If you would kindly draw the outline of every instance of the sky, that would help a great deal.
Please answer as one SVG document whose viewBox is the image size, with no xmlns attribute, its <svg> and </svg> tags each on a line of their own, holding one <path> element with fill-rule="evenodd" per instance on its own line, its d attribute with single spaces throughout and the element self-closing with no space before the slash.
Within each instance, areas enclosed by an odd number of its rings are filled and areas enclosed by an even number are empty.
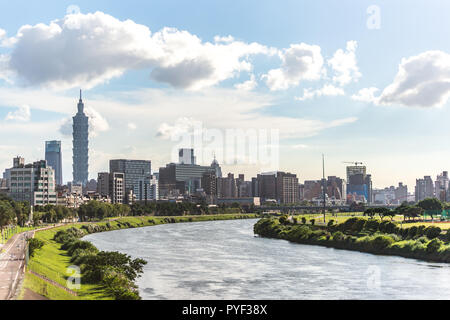
<svg viewBox="0 0 450 320">
<path fill-rule="evenodd" d="M 447 17 L 450 3 L 444 0 L 424 1 L 411 0 L 383 1 L 344 0 L 294 1 L 98 1 L 24 1 L 0 2 L 0 170 L 11 167 L 13 156 L 22 155 L 28 163 L 44 158 L 45 140 L 61 140 L 63 147 L 63 177 L 66 182 L 72 179 L 72 117 L 76 112 L 80 87 L 90 122 L 90 178 L 96 178 L 97 172 L 107 171 L 110 158 L 151 159 L 153 171 L 176 159 L 178 147 L 195 147 L 199 164 L 209 165 L 215 155 L 225 173 L 245 173 L 247 179 L 261 171 L 281 170 L 296 173 L 301 181 L 322 178 L 322 153 L 325 157 L 325 174 L 345 177 L 346 162 L 363 162 L 372 176 L 374 188 L 384 188 L 404 181 L 413 192 L 416 178 L 429 174 L 433 177 L 450 168 L 449 128 L 450 104 L 450 21 Z"/>
</svg>

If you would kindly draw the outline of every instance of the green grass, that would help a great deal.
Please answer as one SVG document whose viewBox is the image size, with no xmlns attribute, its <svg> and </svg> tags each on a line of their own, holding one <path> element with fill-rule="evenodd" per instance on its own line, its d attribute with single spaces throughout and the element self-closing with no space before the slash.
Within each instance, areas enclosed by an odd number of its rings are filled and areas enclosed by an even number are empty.
<svg viewBox="0 0 450 320">
<path fill-rule="evenodd" d="M 27 273 L 23 284 L 22 291 L 18 299 L 22 301 L 26 288 L 32 291 L 48 298 L 52 300 L 80 300 L 80 297 L 72 295 L 63 289 L 49 283 L 33 274 Z"/>
<path fill-rule="evenodd" d="M 70 258 L 66 251 L 61 249 L 61 244 L 54 241 L 53 238 L 57 231 L 67 229 L 73 227 L 79 228 L 90 223 L 76 223 L 48 230 L 35 232 L 35 238 L 42 240 L 45 243 L 43 247 L 35 253 L 35 256 L 31 258 L 27 268 L 52 280 L 62 285 L 67 287 L 66 279 L 69 274 L 67 272 L 68 267 L 72 265 Z M 241 218 L 257 218 L 258 214 L 223 214 L 219 215 L 187 216 L 161 217 L 148 216 L 142 217 L 123 217 L 116 220 L 110 219 L 94 223 L 97 225 L 105 225 L 109 223 L 112 230 L 116 230 L 128 228 L 125 223 L 129 224 L 131 228 L 157 225 L 168 223 L 167 219 L 174 219 L 175 223 L 190 222 L 195 222 L 217 220 L 227 220 Z M 85 284 L 81 281 L 81 289 L 75 290 L 78 295 L 77 299 L 88 300 L 110 300 L 113 298 L 105 294 L 104 289 L 101 285 Z M 37 293 L 40 289 L 38 281 L 44 281 L 27 272 L 25 278 L 25 283 L 29 284 L 29 289 Z M 48 290 L 47 298 L 54 300 L 60 300 L 62 297 L 58 290 Z M 61 288 L 54 287 L 64 292 Z"/>
</svg>

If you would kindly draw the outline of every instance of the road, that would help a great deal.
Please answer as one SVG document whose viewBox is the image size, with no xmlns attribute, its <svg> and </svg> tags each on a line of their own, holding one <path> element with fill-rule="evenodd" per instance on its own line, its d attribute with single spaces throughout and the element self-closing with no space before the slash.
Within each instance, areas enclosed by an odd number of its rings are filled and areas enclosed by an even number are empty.
<svg viewBox="0 0 450 320">
<path fill-rule="evenodd" d="M 9 300 L 13 299 L 16 293 L 17 286 L 24 274 L 25 255 L 26 241 L 26 237 L 33 237 L 33 231 L 23 233 L 14 235 L 5 245 L 3 248 L 4 251 L 0 254 L 0 300 Z"/>
</svg>

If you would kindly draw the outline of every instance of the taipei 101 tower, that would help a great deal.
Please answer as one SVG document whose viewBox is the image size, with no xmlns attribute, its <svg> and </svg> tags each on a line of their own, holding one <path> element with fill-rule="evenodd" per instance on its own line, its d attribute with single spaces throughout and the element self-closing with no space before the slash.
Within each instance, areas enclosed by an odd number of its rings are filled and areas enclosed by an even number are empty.
<svg viewBox="0 0 450 320">
<path fill-rule="evenodd" d="M 79 184 L 86 185 L 89 176 L 88 169 L 88 128 L 89 130 L 88 118 L 84 112 L 84 104 L 82 100 L 82 93 L 80 89 L 80 98 L 78 104 L 78 110 L 77 114 L 73 118 L 73 184 Z"/>
</svg>

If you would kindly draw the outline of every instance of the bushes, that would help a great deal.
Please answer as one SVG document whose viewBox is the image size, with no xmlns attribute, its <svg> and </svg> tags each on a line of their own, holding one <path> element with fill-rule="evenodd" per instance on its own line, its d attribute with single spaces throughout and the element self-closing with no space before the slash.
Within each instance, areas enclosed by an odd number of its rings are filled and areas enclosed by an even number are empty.
<svg viewBox="0 0 450 320">
<path fill-rule="evenodd" d="M 424 233 L 428 239 L 433 239 L 439 236 L 441 232 L 441 229 L 438 227 L 431 226 L 426 228 L 425 227 Z"/>
<path fill-rule="evenodd" d="M 376 220 L 366 220 L 364 224 L 364 229 L 370 232 L 375 232 L 379 230 L 380 223 Z"/>
<path fill-rule="evenodd" d="M 43 247 L 44 243 L 42 240 L 34 238 L 30 238 L 32 239 L 28 239 L 28 242 L 29 256 L 32 257 L 34 256 L 35 252 Z"/>
<path fill-rule="evenodd" d="M 429 253 L 434 253 L 438 251 L 441 247 L 443 244 L 444 243 L 440 240 L 435 238 L 428 243 L 426 247 L 426 252 Z"/>
<path fill-rule="evenodd" d="M 366 222 L 366 220 L 362 218 L 354 217 L 353 218 L 347 219 L 341 226 L 343 232 L 357 233 L 361 232 Z"/>
</svg>

